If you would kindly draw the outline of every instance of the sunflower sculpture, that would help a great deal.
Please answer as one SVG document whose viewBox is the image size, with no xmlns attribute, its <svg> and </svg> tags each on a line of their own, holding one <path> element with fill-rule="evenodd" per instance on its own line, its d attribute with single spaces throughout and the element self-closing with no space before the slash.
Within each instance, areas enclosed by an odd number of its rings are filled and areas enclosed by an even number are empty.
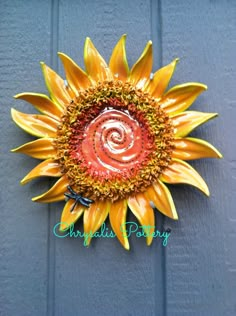
<svg viewBox="0 0 236 316">
<path fill-rule="evenodd" d="M 175 69 L 178 58 L 152 75 L 152 44 L 150 40 L 137 61 L 130 70 L 126 58 L 125 41 L 127 36 L 123 35 L 113 50 L 108 66 L 89 38 L 86 39 L 84 50 L 85 72 L 73 60 L 63 53 L 58 54 L 65 68 L 66 81 L 44 63 L 41 64 L 45 80 L 50 96 L 33 93 L 21 93 L 14 97 L 29 102 L 43 114 L 26 114 L 12 109 L 12 118 L 17 125 L 28 133 L 38 138 L 11 151 L 25 154 L 43 161 L 24 177 L 20 183 L 24 184 L 38 177 L 47 176 L 59 178 L 49 191 L 32 199 L 37 202 L 48 203 L 67 200 L 62 213 L 60 230 L 65 231 L 83 215 L 84 233 L 94 234 L 109 216 L 112 229 L 125 249 L 129 249 L 129 242 L 125 230 L 127 209 L 130 209 L 144 229 L 150 230 L 146 237 L 147 246 L 152 243 L 155 222 L 154 211 L 150 204 L 151 200 L 160 212 L 176 221 L 178 217 L 170 191 L 164 183 L 170 184 L 183 183 L 195 186 L 208 196 L 209 191 L 204 179 L 184 160 L 190 160 L 209 157 L 220 158 L 222 154 L 210 144 L 200 139 L 185 137 L 196 127 L 217 116 L 217 113 L 205 113 L 194 111 L 186 111 L 200 94 L 208 88 L 200 83 L 187 83 L 176 86 L 165 92 Z M 91 237 L 86 240 L 86 245 L 90 245 Z"/>
</svg>

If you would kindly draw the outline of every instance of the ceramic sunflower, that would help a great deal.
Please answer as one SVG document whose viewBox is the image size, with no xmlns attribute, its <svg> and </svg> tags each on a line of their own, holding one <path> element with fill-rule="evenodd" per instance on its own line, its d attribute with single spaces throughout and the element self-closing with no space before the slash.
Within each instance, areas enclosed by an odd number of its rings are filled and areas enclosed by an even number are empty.
<svg viewBox="0 0 236 316">
<path fill-rule="evenodd" d="M 50 96 L 33 93 L 21 93 L 14 97 L 29 102 L 42 114 L 26 114 L 12 109 L 12 118 L 17 125 L 28 133 L 39 138 L 12 150 L 42 160 L 20 183 L 24 184 L 38 177 L 47 176 L 59 178 L 49 191 L 31 199 L 37 202 L 49 203 L 66 200 L 62 213 L 60 231 L 66 230 L 83 215 L 84 233 L 96 233 L 108 216 L 113 230 L 124 248 L 129 249 L 129 242 L 126 234 L 120 229 L 125 227 L 128 208 L 132 212 L 143 227 L 155 227 L 155 217 L 150 202 L 163 214 L 175 220 L 179 218 L 170 192 L 166 185 L 183 183 L 195 186 L 208 196 L 209 192 L 207 185 L 200 175 L 185 161 L 202 158 L 220 158 L 221 155 L 217 149 L 204 140 L 186 137 L 192 130 L 218 115 L 214 113 L 205 113 L 194 111 L 186 111 L 201 93 L 208 88 L 203 84 L 190 82 L 175 86 L 168 91 L 167 88 L 176 66 L 178 59 L 173 60 L 170 64 L 152 74 L 152 41 L 148 42 L 137 62 L 130 69 L 127 62 L 125 44 L 126 36 L 123 35 L 114 48 L 108 66 L 89 38 L 85 40 L 84 53 L 85 71 L 64 53 L 58 53 L 65 70 L 66 81 L 45 64 L 41 63 L 43 73 Z M 149 231 L 146 238 L 147 245 L 151 244 L 154 235 Z M 91 237 L 85 242 L 89 245 Z"/>
</svg>

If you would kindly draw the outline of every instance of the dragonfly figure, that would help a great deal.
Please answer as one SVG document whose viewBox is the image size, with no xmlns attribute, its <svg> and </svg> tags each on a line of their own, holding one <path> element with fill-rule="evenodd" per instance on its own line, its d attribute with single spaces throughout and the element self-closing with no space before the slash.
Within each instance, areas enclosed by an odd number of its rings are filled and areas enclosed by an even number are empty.
<svg viewBox="0 0 236 316">
<path fill-rule="evenodd" d="M 69 186 L 66 188 L 68 189 L 70 193 L 65 193 L 65 196 L 67 200 L 71 199 L 75 200 L 75 202 L 72 207 L 70 211 L 71 212 L 73 212 L 74 209 L 77 204 L 79 203 L 84 206 L 87 207 L 89 207 L 91 203 L 94 203 L 94 201 L 88 198 L 83 197 L 83 196 L 78 194 Z"/>
</svg>

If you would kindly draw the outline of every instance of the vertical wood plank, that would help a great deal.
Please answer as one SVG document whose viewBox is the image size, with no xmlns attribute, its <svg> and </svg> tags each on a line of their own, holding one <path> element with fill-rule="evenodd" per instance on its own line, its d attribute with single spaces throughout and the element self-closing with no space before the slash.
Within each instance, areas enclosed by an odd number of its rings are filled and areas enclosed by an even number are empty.
<svg viewBox="0 0 236 316">
<path fill-rule="evenodd" d="M 154 261 L 154 266 L 160 266 L 160 271 L 155 270 L 155 281 L 154 279 L 155 287 L 154 293 L 155 297 L 155 315 L 166 315 L 166 251 L 165 247 L 161 247 L 158 251 L 155 252 Z M 153 46 L 154 62 L 153 72 L 162 67 L 162 21 L 161 0 L 150 0 L 151 8 L 151 15 L 150 19 L 151 23 L 151 30 Z M 159 231 L 163 231 L 165 229 L 164 224 L 164 216 L 159 212 L 155 209 L 156 220 L 159 224 Z"/>
<path fill-rule="evenodd" d="M 235 113 L 235 45 L 236 7 L 233 0 L 190 2 L 163 1 L 160 9 L 160 1 L 98 1 L 34 1 L 0 1 L 0 73 L 1 133 L 1 185 L 0 196 L 2 223 L 0 253 L 0 315 L 88 315 L 185 315 L 230 316 L 235 314 L 236 266 L 235 196 L 232 191 L 235 186 L 235 139 L 231 136 L 236 134 L 234 121 Z M 84 248 L 81 239 L 57 239 L 52 232 L 54 224 L 59 221 L 63 203 L 53 204 L 50 208 L 46 205 L 32 204 L 30 198 L 47 189 L 49 182 L 41 180 L 23 187 L 17 183 L 37 162 L 24 156 L 9 154 L 10 149 L 33 139 L 14 126 L 9 117 L 10 106 L 14 106 L 21 111 L 32 113 L 32 107 L 23 102 L 13 100 L 12 95 L 26 90 L 31 91 L 46 92 L 38 61 L 42 60 L 63 74 L 56 55 L 57 50 L 63 51 L 83 65 L 83 44 L 86 36 L 90 36 L 103 56 L 108 60 L 115 44 L 122 33 L 128 33 L 127 48 L 129 63 L 134 64 L 148 39 L 152 38 L 154 43 L 155 69 L 161 65 L 163 52 L 163 65 L 177 57 L 182 58 L 171 84 L 189 81 L 202 81 L 209 86 L 209 91 L 199 98 L 192 108 L 200 111 L 219 112 L 221 117 L 194 132 L 192 136 L 207 139 L 221 149 L 225 159 L 221 161 L 206 160 L 192 163 L 208 182 L 212 194 L 209 200 L 190 187 L 171 188 L 180 216 L 179 222 L 165 221 L 165 226 L 172 228 L 171 240 L 164 250 L 160 241 L 155 240 L 151 248 L 147 248 L 144 240 L 131 238 L 132 249 L 128 254 L 114 239 L 95 239 L 89 249 Z M 157 215 L 157 227 L 162 229 L 162 217 Z M 136 221 L 130 214 L 127 220 Z M 165 273 L 168 283 L 165 289 Z M 76 228 L 82 230 L 81 222 Z M 165 265 L 165 250 L 167 256 Z"/>
<path fill-rule="evenodd" d="M 197 315 L 209 316 L 235 315 L 236 265 L 235 195 L 233 191 L 235 187 L 235 132 L 235 121 L 236 113 L 234 104 L 236 99 L 235 80 L 236 70 L 235 66 L 236 36 L 235 32 L 236 22 L 236 5 L 234 1 L 170 1 L 162 1 L 163 35 L 163 48 L 164 64 L 169 62 L 176 57 L 180 57 L 180 61 L 173 79 L 174 84 L 189 81 L 200 81 L 208 85 L 209 89 L 193 106 L 193 110 L 212 112 L 219 112 L 220 117 L 195 131 L 191 135 L 210 141 L 220 149 L 224 155 L 224 159 L 220 161 L 206 160 L 192 163 L 207 181 L 212 196 L 208 199 L 195 190 L 188 187 L 176 188 L 172 190 L 179 215 L 179 221 L 174 223 L 166 219 L 166 225 L 172 226 L 172 239 L 167 251 L 167 316 Z"/>
<path fill-rule="evenodd" d="M 56 210 L 57 204 L 48 204 L 48 229 L 47 252 L 47 316 L 55 316 L 55 239 L 51 232 L 51 226 L 53 226 L 55 222 L 56 216 L 54 207 Z M 58 31 L 59 19 L 59 0 L 51 0 L 50 3 L 51 7 L 50 16 L 50 29 L 51 33 L 50 36 L 50 66 L 56 71 L 58 71 L 58 60 L 56 54 L 58 50 L 58 37 L 59 29 Z M 49 180 L 49 184 L 50 183 L 54 181 Z"/>
<path fill-rule="evenodd" d="M 102 238 L 93 241 L 89 248 L 84 248 L 82 239 L 55 239 L 55 315 L 74 314 L 82 315 L 86 314 L 93 315 L 147 315 L 163 314 L 162 253 L 162 246 L 160 241 L 154 240 L 153 246 L 149 248 L 145 246 L 145 240 L 131 238 L 131 252 L 126 252 L 116 240 Z M 113 47 L 123 33 L 128 33 L 127 46 L 128 58 L 130 65 L 134 63 L 142 51 L 146 43 L 151 37 L 151 7 L 149 2 L 139 0 L 135 2 L 122 0 L 118 2 L 108 0 L 102 1 L 60 1 L 59 14 L 59 50 L 69 55 L 83 67 L 83 47 L 86 36 L 90 36 L 97 48 L 108 62 Z M 63 203 L 56 213 L 57 222 L 59 221 Z M 130 214 L 127 220 L 136 221 Z M 158 227 L 160 226 L 159 222 L 161 217 L 157 216 Z M 81 222 L 76 229 L 82 230 Z M 63 73 L 62 67 L 59 66 L 60 72 Z"/>
<path fill-rule="evenodd" d="M 0 261 L 0 316 L 46 315 L 47 289 L 47 254 L 48 220 L 47 205 L 32 204 L 31 198 L 47 188 L 47 182 L 39 182 L 22 187 L 18 183 L 32 167 L 36 165 L 37 161 L 22 155 L 10 154 L 10 149 L 33 139 L 14 125 L 10 118 L 10 108 L 14 107 L 21 111 L 31 113 L 34 109 L 27 103 L 14 100 L 12 96 L 23 91 L 32 91 L 45 92 L 39 61 L 42 59 L 49 63 L 50 33 L 50 6 L 48 1 L 0 1 L 0 95 L 1 113 L 0 117 L 1 133 L 0 156 L 1 188 L 0 192 L 1 226 Z"/>
</svg>

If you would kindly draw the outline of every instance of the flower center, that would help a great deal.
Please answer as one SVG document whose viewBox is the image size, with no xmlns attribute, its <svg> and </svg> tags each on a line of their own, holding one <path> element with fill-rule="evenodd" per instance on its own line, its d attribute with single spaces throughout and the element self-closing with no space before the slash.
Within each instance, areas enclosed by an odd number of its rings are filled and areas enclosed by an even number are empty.
<svg viewBox="0 0 236 316">
<path fill-rule="evenodd" d="M 136 89 L 129 84 L 118 81 L 113 82 L 107 81 L 80 92 L 79 96 L 68 106 L 58 130 L 56 142 L 58 158 L 62 168 L 62 172 L 67 174 L 70 183 L 77 192 L 93 199 L 107 199 L 116 200 L 144 190 L 158 178 L 170 161 L 173 147 L 173 129 L 169 118 L 165 112 L 158 106 L 156 101 L 146 93 Z"/>
<path fill-rule="evenodd" d="M 93 120 L 88 125 L 84 130 L 83 137 L 79 150 L 74 154 L 74 158 L 83 159 L 90 168 L 90 173 L 99 172 L 100 176 L 111 179 L 115 174 L 123 172 L 129 173 L 129 175 L 132 175 L 132 170 L 139 166 L 141 162 L 145 161 L 146 157 L 150 154 L 148 136 L 143 126 L 140 126 L 139 122 L 130 116 L 128 112 L 126 112 L 114 109 L 108 109 L 106 108 Z"/>
</svg>

